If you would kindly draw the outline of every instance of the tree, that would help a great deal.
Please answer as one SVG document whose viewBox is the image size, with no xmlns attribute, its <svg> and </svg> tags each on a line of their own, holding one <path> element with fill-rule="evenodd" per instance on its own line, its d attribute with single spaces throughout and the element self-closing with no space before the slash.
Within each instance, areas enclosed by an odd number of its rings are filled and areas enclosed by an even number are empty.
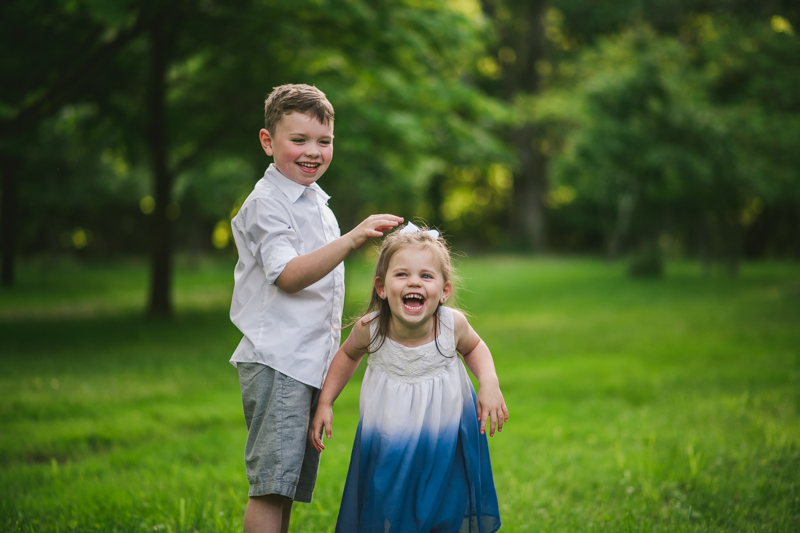
<svg viewBox="0 0 800 533">
<path fill-rule="evenodd" d="M 18 52 L 4 54 L 0 62 L 0 165 L 2 196 L 0 221 L 2 225 L 0 251 L 2 255 L 2 285 L 9 286 L 13 283 L 17 227 L 16 204 L 19 176 L 25 172 L 24 148 L 31 140 L 37 127 L 46 119 L 68 104 L 87 101 L 100 92 L 106 81 L 101 74 L 118 53 L 143 30 L 140 17 L 122 18 L 115 9 L 119 4 L 93 5 L 71 4 L 50 1 L 38 3 L 13 1 L 4 3 L 0 9 L 0 42 L 5 50 L 14 50 Z"/>
<path fill-rule="evenodd" d="M 511 105 L 519 100 L 539 93 L 542 85 L 540 71 L 549 56 L 545 30 L 548 2 L 544 0 L 527 1 L 509 0 L 482 0 L 481 4 L 484 12 L 492 23 L 497 37 L 496 55 L 499 65 L 498 80 L 493 92 Z M 539 124 L 522 119 L 508 136 L 508 141 L 515 149 L 517 164 L 514 172 L 512 204 L 508 225 L 528 247 L 540 252 L 547 250 L 547 237 L 544 202 L 547 191 L 546 156 L 542 149 L 544 134 Z M 490 72 L 496 67 L 489 67 Z"/>
<path fill-rule="evenodd" d="M 691 19 L 683 32 L 683 40 L 658 35 L 646 25 L 600 40 L 597 47 L 584 53 L 575 65 L 575 82 L 550 91 L 535 102 L 534 113 L 538 119 L 568 125 L 553 167 L 556 182 L 569 186 L 596 205 L 605 231 L 609 256 L 616 256 L 627 240 L 658 265 L 658 240 L 666 232 L 697 248 L 708 266 L 720 260 L 730 272 L 736 272 L 742 248 L 743 232 L 755 206 L 780 198 L 796 198 L 800 188 L 793 166 L 797 158 L 790 144 L 799 137 L 796 95 L 791 89 L 799 68 L 788 68 L 799 50 L 797 39 L 788 39 L 772 29 L 766 20 L 749 24 L 721 23 L 708 16 Z"/>
<path fill-rule="evenodd" d="M 150 315 L 167 316 L 171 313 L 170 282 L 174 221 L 181 213 L 228 218 L 238 198 L 249 190 L 266 163 L 256 141 L 264 97 L 271 87 L 288 82 L 314 83 L 325 90 L 336 107 L 337 157 L 322 186 L 334 194 L 332 202 L 345 228 L 366 210 L 394 210 L 412 217 L 431 181 L 447 165 L 494 159 L 503 149 L 492 128 L 503 107 L 464 82 L 464 72 L 483 43 L 477 23 L 437 1 L 419 5 L 415 2 L 300 1 L 288 5 L 277 1 L 195 2 L 189 0 L 120 2 L 103 18 L 79 2 L 79 10 L 102 21 L 94 31 L 105 39 L 124 34 L 126 42 L 96 71 L 87 71 L 80 99 L 53 104 L 46 127 L 61 124 L 64 109 L 78 110 L 77 126 L 64 135 L 75 142 L 104 131 L 105 137 L 94 142 L 104 154 L 86 155 L 81 164 L 60 165 L 61 173 L 80 166 L 85 170 L 82 185 L 105 179 L 104 165 L 125 168 L 128 175 L 151 175 L 151 199 L 145 198 L 151 224 L 152 268 L 148 308 Z M 125 210 L 137 209 L 141 196 L 131 197 Z M 38 143 L 52 132 L 31 129 Z M 26 164 L 36 167 L 35 157 L 22 151 Z M 95 227 L 96 234 L 109 234 L 110 228 Z M 74 70 L 69 55 L 63 62 Z"/>
</svg>

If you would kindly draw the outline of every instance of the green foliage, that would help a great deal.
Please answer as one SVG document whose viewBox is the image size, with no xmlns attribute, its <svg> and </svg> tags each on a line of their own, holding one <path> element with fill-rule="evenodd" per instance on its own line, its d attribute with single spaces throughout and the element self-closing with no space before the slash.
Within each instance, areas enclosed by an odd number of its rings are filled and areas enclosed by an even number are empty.
<svg viewBox="0 0 800 533">
<path fill-rule="evenodd" d="M 409 218 L 432 211 L 426 196 L 432 182 L 455 165 L 487 165 L 506 156 L 495 132 L 505 109 L 469 84 L 466 78 L 483 46 L 484 31 L 479 20 L 451 8 L 445 0 L 387 2 L 315 1 L 285 2 L 240 0 L 232 3 L 170 2 L 155 4 L 136 2 L 79 2 L 52 5 L 54 20 L 66 12 L 62 26 L 81 14 L 89 36 L 73 36 L 75 43 L 86 38 L 94 46 L 130 28 L 143 27 L 91 81 L 91 88 L 40 123 L 33 140 L 23 148 L 25 185 L 20 192 L 20 203 L 37 205 L 32 220 L 22 220 L 22 245 L 25 250 L 59 249 L 57 236 L 76 227 L 88 228 L 97 237 L 87 250 L 111 251 L 130 238 L 129 252 L 141 252 L 147 220 L 138 210 L 143 197 L 152 194 L 148 123 L 151 111 L 147 93 L 151 49 L 145 35 L 166 16 L 170 19 L 170 39 L 162 51 L 169 63 L 166 84 L 166 148 L 168 170 L 175 178 L 172 200 L 178 205 L 177 241 L 181 247 L 209 249 L 212 229 L 217 221 L 227 220 L 269 163 L 256 139 L 263 122 L 263 100 L 275 85 L 291 82 L 312 83 L 327 93 L 336 110 L 336 158 L 321 184 L 333 197 L 332 204 L 345 230 L 369 213 L 395 211 Z M 41 38 L 37 50 L 43 63 L 58 62 L 68 69 L 89 59 L 94 48 L 84 47 L 63 58 L 69 31 L 63 41 Z M 6 24 L 21 24 L 23 5 L 17 1 L 8 8 Z M 130 232 L 119 234 L 107 221 L 122 212 Z M 2 96 L 7 108 L 34 97 L 14 94 Z M 36 94 L 54 90 L 48 84 L 18 83 Z M 45 230 L 38 221 L 55 210 L 53 229 Z M 46 34 L 50 18 L 46 18 L 35 28 Z M 18 76 L 10 65 L 3 74 Z M 80 199 L 92 197 L 91 207 Z"/>
<path fill-rule="evenodd" d="M 665 231 L 708 256 L 726 260 L 733 269 L 740 254 L 743 230 L 754 220 L 753 204 L 779 209 L 800 192 L 795 151 L 791 146 L 800 139 L 796 91 L 791 90 L 800 71 L 796 58 L 800 52 L 800 39 L 773 30 L 767 21 L 744 23 L 705 15 L 689 19 L 680 39 L 656 34 L 649 26 L 640 25 L 612 37 L 600 39 L 596 48 L 586 49 L 564 74 L 565 80 L 532 102 L 522 102 L 533 114 L 534 119 L 550 125 L 559 134 L 552 161 L 553 182 L 574 188 L 580 197 L 597 206 L 609 254 L 615 257 L 627 239 L 635 250 L 651 247 Z"/>
<path fill-rule="evenodd" d="M 472 324 L 492 349 L 511 416 L 504 432 L 489 441 L 505 531 L 794 531 L 800 527 L 798 484 L 800 477 L 800 378 L 797 265 L 774 263 L 745 264 L 740 278 L 703 277 L 696 263 L 669 264 L 665 280 L 628 280 L 620 266 L 594 261 L 532 260 L 508 255 L 462 260 L 459 270 L 466 283 L 460 302 L 473 314 Z M 138 313 L 146 294 L 146 268 L 140 264 L 114 265 L 26 264 L 18 284 L 0 300 L 0 526 L 3 531 L 240 531 L 247 487 L 241 458 L 245 434 L 235 370 L 226 362 L 240 337 L 227 318 L 233 263 L 181 263 L 176 280 L 176 319 L 168 324 L 145 320 Z M 295 506 L 293 531 L 316 532 L 333 530 L 357 421 L 358 377 L 337 401 L 336 428 L 324 454 L 313 504 Z M 355 260 L 348 265 L 347 314 L 355 313 L 369 292 L 372 264 Z"/>
<path fill-rule="evenodd" d="M 167 19 L 170 32 L 162 51 L 167 60 L 165 141 L 168 175 L 174 178 L 170 210 L 178 248 L 201 253 L 230 244 L 223 232 L 228 220 L 268 163 L 256 141 L 264 97 L 276 85 L 289 82 L 314 83 L 326 92 L 336 108 L 336 158 L 321 184 L 333 197 L 331 203 L 345 231 L 369 212 L 388 211 L 429 220 L 470 248 L 503 248 L 535 229 L 530 203 L 549 218 L 549 243 L 555 250 L 606 251 L 610 255 L 636 254 L 660 241 L 678 243 L 669 249 L 735 268 L 739 256 L 796 255 L 800 249 L 795 232 L 799 207 L 800 81 L 800 20 L 793 4 L 742 0 L 588 2 L 563 0 L 545 4 L 515 0 L 459 1 L 237 0 L 230 2 L 109 0 L 35 1 L 12 0 L 0 6 L 0 44 L 16 53 L 0 58 L 0 157 L 21 160 L 17 203 L 27 211 L 19 217 L 18 248 L 29 255 L 70 249 L 81 255 L 141 254 L 151 245 L 150 218 L 141 208 L 153 195 L 147 91 L 152 60 L 148 33 Z M 511 185 L 494 177 L 511 172 Z"/>
</svg>

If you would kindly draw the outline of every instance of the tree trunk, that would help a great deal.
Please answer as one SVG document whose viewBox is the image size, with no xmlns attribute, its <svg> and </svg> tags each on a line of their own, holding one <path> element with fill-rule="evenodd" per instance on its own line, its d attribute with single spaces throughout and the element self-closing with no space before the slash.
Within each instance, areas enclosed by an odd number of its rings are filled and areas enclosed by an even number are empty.
<svg viewBox="0 0 800 533">
<path fill-rule="evenodd" d="M 8 157 L 3 154 L 0 158 L 0 188 L 0 238 L 1 242 L 0 246 L 2 259 L 2 278 L 1 282 L 3 287 L 10 287 L 14 284 L 15 272 L 16 232 L 16 195 L 17 175 L 21 160 L 15 157 Z"/>
<path fill-rule="evenodd" d="M 537 144 L 536 128 L 529 123 L 515 133 L 520 169 L 514 174 L 512 226 L 520 233 L 525 244 L 537 252 L 544 252 L 547 248 L 547 239 L 544 202 L 547 191 L 546 170 L 544 157 L 532 146 Z"/>
<path fill-rule="evenodd" d="M 503 75 L 501 92 L 504 100 L 512 104 L 518 95 L 534 95 L 540 91 L 540 78 L 536 64 L 546 59 L 547 46 L 545 32 L 546 0 L 506 0 L 505 7 L 511 16 L 508 21 L 498 10 L 498 3 L 484 0 L 482 4 L 484 12 L 493 20 L 500 39 L 500 49 L 498 55 L 501 62 Z M 546 172 L 546 159 L 542 149 L 542 130 L 534 124 L 527 123 L 511 133 L 510 141 L 514 144 L 518 158 L 519 167 L 514 174 L 513 202 L 509 218 L 509 232 L 520 241 L 537 252 L 544 252 L 547 248 L 546 214 L 545 199 L 548 188 Z M 507 48 L 513 50 L 513 54 L 501 53 Z"/>
<path fill-rule="evenodd" d="M 617 195 L 617 209 L 616 218 L 613 224 L 608 241 L 607 258 L 612 261 L 616 260 L 619 256 L 628 233 L 633 212 L 636 205 L 636 194 L 633 192 L 624 192 Z"/>
<path fill-rule="evenodd" d="M 796 227 L 797 231 L 793 234 L 795 235 L 794 243 L 789 243 L 794 245 L 794 249 L 795 257 L 800 261 L 800 205 L 796 205 L 794 208 L 794 212 L 796 217 L 797 226 Z"/>
<path fill-rule="evenodd" d="M 167 208 L 170 204 L 173 177 L 167 165 L 166 110 L 166 77 L 169 60 L 170 36 L 163 18 L 154 22 L 148 33 L 150 52 L 150 69 L 147 90 L 147 141 L 152 174 L 155 205 L 151 220 L 151 273 L 148 312 L 151 317 L 169 317 L 172 313 L 171 282 L 172 268 L 172 225 L 167 215 Z"/>
</svg>

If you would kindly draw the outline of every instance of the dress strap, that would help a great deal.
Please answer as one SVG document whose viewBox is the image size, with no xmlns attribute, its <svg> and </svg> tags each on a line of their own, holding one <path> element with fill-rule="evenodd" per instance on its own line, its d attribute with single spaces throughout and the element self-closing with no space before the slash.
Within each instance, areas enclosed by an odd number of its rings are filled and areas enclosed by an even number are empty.
<svg viewBox="0 0 800 533">
<path fill-rule="evenodd" d="M 440 329 L 437 339 L 439 347 L 446 356 L 454 356 L 456 353 L 455 339 L 454 322 L 454 314 L 452 308 L 441 305 L 438 312 Z"/>
<path fill-rule="evenodd" d="M 378 316 L 380 311 L 373 311 L 368 315 L 369 327 L 369 346 L 368 353 L 374 353 L 378 347 L 373 346 L 373 340 L 377 331 L 379 324 Z"/>
</svg>

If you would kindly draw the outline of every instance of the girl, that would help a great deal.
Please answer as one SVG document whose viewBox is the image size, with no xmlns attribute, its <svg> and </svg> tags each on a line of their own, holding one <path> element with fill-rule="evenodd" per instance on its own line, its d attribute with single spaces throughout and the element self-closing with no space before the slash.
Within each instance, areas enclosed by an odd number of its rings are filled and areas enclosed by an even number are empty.
<svg viewBox="0 0 800 533">
<path fill-rule="evenodd" d="M 443 305 L 453 294 L 453 275 L 448 248 L 435 230 L 421 230 L 410 223 L 384 240 L 376 271 L 369 312 L 355 323 L 351 334 L 336 354 L 324 383 L 309 433 L 310 443 L 319 451 L 323 451 L 322 431 L 331 439 L 332 405 L 356 369 L 366 351 L 370 354 L 361 390 L 359 423 L 336 528 L 337 533 L 370 532 L 413 533 L 492 533 L 501 526 L 485 431 L 501 431 L 508 414 L 489 349 L 469 324 L 463 314 Z M 475 393 L 458 353 L 479 381 L 479 394 Z"/>
</svg>

